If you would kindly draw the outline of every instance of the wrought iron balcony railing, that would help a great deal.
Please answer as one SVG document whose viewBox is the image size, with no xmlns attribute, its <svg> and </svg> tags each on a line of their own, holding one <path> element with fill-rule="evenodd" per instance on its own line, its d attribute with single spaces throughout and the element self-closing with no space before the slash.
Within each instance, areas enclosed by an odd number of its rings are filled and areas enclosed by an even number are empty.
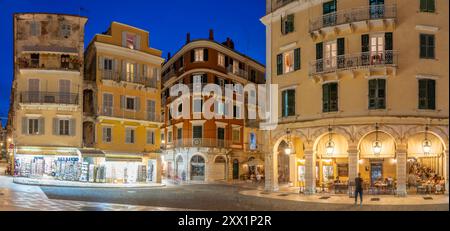
<svg viewBox="0 0 450 231">
<path fill-rule="evenodd" d="M 333 58 L 325 59 L 320 59 L 312 61 L 309 68 L 310 72 L 310 75 L 324 74 L 338 71 L 372 67 L 377 67 L 390 66 L 394 67 L 398 65 L 398 51 L 385 51 L 376 53 L 366 52 L 361 53 L 338 56 Z"/>
<path fill-rule="evenodd" d="M 79 102 L 79 94 L 73 93 L 57 92 L 53 92 L 31 91 L 24 91 L 26 92 L 21 92 L 20 99 L 20 103 L 29 104 L 56 104 L 77 105 Z"/>
<path fill-rule="evenodd" d="M 99 113 L 97 113 L 101 116 L 104 116 L 118 118 L 135 120 L 146 121 L 161 123 L 163 122 L 161 116 L 155 113 L 148 113 L 141 109 L 139 110 L 129 110 L 124 108 L 114 107 L 103 107 L 99 109 Z"/>
<path fill-rule="evenodd" d="M 240 69 L 235 70 L 232 65 L 231 67 L 231 65 L 227 67 L 227 72 L 244 78 L 247 79 L 248 75 L 248 72 L 246 70 Z"/>
<path fill-rule="evenodd" d="M 80 69 L 81 65 L 79 63 L 75 62 L 64 62 L 52 63 L 44 61 L 37 59 L 25 58 L 21 58 L 18 60 L 18 64 L 19 68 L 24 69 L 28 69 L 49 70 L 76 71 L 80 71 Z"/>
<path fill-rule="evenodd" d="M 397 8 L 396 4 L 389 5 L 381 4 L 379 5 L 375 5 L 357 8 L 355 8 L 338 11 L 320 16 L 315 18 L 310 21 L 310 32 L 316 31 L 326 27 L 335 26 L 344 24 L 377 19 L 395 19 L 397 16 Z"/>
<path fill-rule="evenodd" d="M 127 82 L 144 85 L 144 86 L 152 88 L 157 88 L 157 79 L 155 78 L 150 78 L 146 76 L 139 76 L 135 73 L 122 73 L 110 70 L 103 70 L 102 69 L 101 74 L 102 79 L 106 80 L 110 80 L 118 82 L 124 81 L 122 82 Z"/>
</svg>

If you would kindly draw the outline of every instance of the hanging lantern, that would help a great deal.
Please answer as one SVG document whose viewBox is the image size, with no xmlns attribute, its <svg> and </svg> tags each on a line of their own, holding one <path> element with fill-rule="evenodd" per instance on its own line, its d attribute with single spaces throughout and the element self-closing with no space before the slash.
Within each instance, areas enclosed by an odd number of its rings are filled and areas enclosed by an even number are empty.
<svg viewBox="0 0 450 231">
<path fill-rule="evenodd" d="M 378 135 L 379 130 L 378 132 L 379 127 L 378 126 L 378 122 L 376 125 L 376 138 L 372 145 L 372 148 L 375 155 L 379 155 L 381 153 L 382 149 L 382 142 L 379 140 Z"/>
<path fill-rule="evenodd" d="M 427 155 L 431 153 L 432 143 L 428 138 L 428 130 L 429 130 L 428 126 L 426 126 L 425 133 L 425 139 L 422 144 L 423 151 L 425 155 Z"/>
<path fill-rule="evenodd" d="M 325 147 L 326 149 L 326 153 L 329 157 L 330 156 L 334 154 L 334 152 L 335 145 L 332 139 L 332 129 L 330 125 L 328 130 L 329 132 L 329 138 L 328 142 L 327 142 Z"/>
<path fill-rule="evenodd" d="M 287 155 L 290 155 L 292 152 L 291 137 L 290 138 L 291 133 L 288 129 L 286 132 L 287 136 L 287 146 L 284 151 L 285 151 L 286 156 Z"/>
</svg>

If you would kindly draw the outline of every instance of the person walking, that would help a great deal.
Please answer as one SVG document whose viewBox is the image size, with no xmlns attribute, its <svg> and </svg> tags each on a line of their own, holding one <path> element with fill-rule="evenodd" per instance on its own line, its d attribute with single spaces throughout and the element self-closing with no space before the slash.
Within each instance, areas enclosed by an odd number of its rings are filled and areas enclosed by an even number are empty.
<svg viewBox="0 0 450 231">
<path fill-rule="evenodd" d="M 355 178 L 355 206 L 357 205 L 357 201 L 358 195 L 359 193 L 360 201 L 360 206 L 362 206 L 363 198 L 363 180 L 360 173 L 358 173 L 358 177 Z"/>
</svg>

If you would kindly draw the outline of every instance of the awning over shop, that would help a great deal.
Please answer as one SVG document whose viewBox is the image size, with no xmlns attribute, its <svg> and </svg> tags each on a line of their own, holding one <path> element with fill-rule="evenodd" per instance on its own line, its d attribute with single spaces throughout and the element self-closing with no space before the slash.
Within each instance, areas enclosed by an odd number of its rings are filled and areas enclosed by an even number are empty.
<svg viewBox="0 0 450 231">
<path fill-rule="evenodd" d="M 103 151 L 96 149 L 79 149 L 80 152 L 82 157 L 105 157 L 105 153 Z"/>
<path fill-rule="evenodd" d="M 106 161 L 114 161 L 133 162 L 142 162 L 144 154 L 140 153 L 118 153 L 106 152 Z"/>
<path fill-rule="evenodd" d="M 53 156 L 79 156 L 78 151 L 79 150 L 75 148 L 61 147 L 46 147 L 26 146 L 18 146 L 15 152 L 15 155 L 32 155 Z"/>
</svg>

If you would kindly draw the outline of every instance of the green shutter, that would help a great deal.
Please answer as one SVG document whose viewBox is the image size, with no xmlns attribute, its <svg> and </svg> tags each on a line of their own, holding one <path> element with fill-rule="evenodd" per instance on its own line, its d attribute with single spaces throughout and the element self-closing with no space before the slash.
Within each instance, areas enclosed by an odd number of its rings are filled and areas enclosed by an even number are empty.
<svg viewBox="0 0 450 231">
<path fill-rule="evenodd" d="M 316 46 L 316 60 L 319 60 L 323 58 L 323 43 L 317 43 Z"/>
<path fill-rule="evenodd" d="M 373 79 L 374 80 L 369 80 L 369 109 L 373 109 L 376 108 L 376 90 L 377 80 Z"/>
<path fill-rule="evenodd" d="M 287 115 L 287 103 L 286 105 L 287 97 L 287 91 L 283 91 L 282 94 L 282 117 L 286 117 Z"/>
<path fill-rule="evenodd" d="M 298 48 L 294 50 L 294 70 L 298 70 L 301 69 L 301 50 L 302 49 Z"/>
<path fill-rule="evenodd" d="M 370 51 L 369 42 L 369 36 L 368 34 L 365 34 L 361 35 L 361 52 L 368 52 Z"/>
<path fill-rule="evenodd" d="M 426 80 L 422 79 L 420 80 L 419 81 L 419 109 L 426 109 L 426 90 L 427 86 L 426 85 Z"/>
<path fill-rule="evenodd" d="M 428 12 L 435 12 L 435 0 L 428 0 L 428 6 L 427 4 L 428 10 Z"/>
<path fill-rule="evenodd" d="M 337 55 L 340 56 L 345 54 L 345 39 L 343 38 L 338 38 L 337 41 Z"/>
<path fill-rule="evenodd" d="M 283 54 L 278 54 L 277 57 L 277 75 L 282 75 L 283 73 Z"/>
<path fill-rule="evenodd" d="M 420 11 L 422 12 L 426 12 L 427 8 L 427 0 L 420 0 Z"/>
<path fill-rule="evenodd" d="M 385 33 L 385 50 L 388 51 L 392 51 L 393 49 L 393 34 L 392 32 L 389 32 Z"/>
<path fill-rule="evenodd" d="M 427 81 L 427 93 L 428 105 L 428 109 L 436 110 L 435 99 L 435 80 L 431 80 L 431 79 Z"/>
<path fill-rule="evenodd" d="M 327 84 L 325 84 L 322 86 L 323 90 L 323 99 L 322 97 L 323 105 L 323 112 L 328 112 L 329 110 L 329 85 Z"/>
<path fill-rule="evenodd" d="M 294 14 L 290 14 L 292 15 L 288 15 L 287 18 L 287 33 L 293 32 L 294 30 Z"/>
<path fill-rule="evenodd" d="M 288 97 L 288 103 L 287 101 L 288 107 L 288 116 L 295 116 L 295 90 L 289 90 L 287 91 Z"/>
</svg>

